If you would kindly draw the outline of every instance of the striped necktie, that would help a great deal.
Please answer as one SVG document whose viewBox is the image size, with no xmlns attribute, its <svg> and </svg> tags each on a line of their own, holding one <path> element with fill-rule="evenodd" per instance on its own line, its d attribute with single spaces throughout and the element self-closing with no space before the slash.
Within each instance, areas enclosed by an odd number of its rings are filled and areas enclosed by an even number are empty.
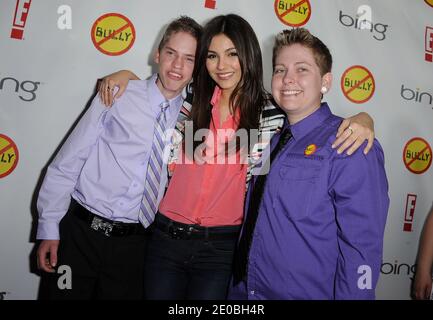
<svg viewBox="0 0 433 320">
<path fill-rule="evenodd" d="M 151 153 L 150 156 L 145 181 L 145 186 L 139 214 L 139 220 L 146 228 L 153 222 L 158 206 L 157 202 L 163 165 L 163 154 L 166 141 L 165 137 L 166 125 L 167 120 L 166 115 L 169 104 L 167 100 L 160 105 L 161 109 L 156 119 Z"/>
</svg>

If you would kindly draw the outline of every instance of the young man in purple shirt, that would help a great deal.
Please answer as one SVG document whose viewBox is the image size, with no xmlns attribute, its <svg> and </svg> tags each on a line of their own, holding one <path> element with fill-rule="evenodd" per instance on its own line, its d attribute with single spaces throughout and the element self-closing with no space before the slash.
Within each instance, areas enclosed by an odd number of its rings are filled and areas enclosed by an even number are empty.
<svg viewBox="0 0 433 320">
<path fill-rule="evenodd" d="M 148 80 L 131 81 L 122 97 L 116 100 L 111 109 L 106 108 L 97 96 L 72 132 L 49 167 L 40 191 L 37 204 L 39 215 L 37 238 L 42 240 L 38 249 L 38 264 L 41 269 L 52 274 L 50 288 L 50 297 L 58 299 L 141 299 L 143 294 L 143 269 L 146 234 L 145 229 L 153 220 L 152 213 L 139 220 L 139 215 L 145 192 L 145 181 L 155 140 L 154 133 L 158 117 L 164 104 L 165 129 L 174 128 L 183 101 L 181 93 L 192 77 L 196 48 L 202 27 L 189 17 L 180 17 L 168 26 L 155 55 L 155 60 L 160 70 Z M 67 266 L 71 274 L 71 283 L 60 286 L 56 267 Z M 159 185 L 154 186 L 154 195 L 159 201 L 163 194 L 167 178 L 161 171 Z M 167 170 L 162 164 L 162 171 Z"/>
<path fill-rule="evenodd" d="M 367 156 L 359 150 L 352 155 L 339 154 L 330 147 L 342 119 L 332 114 L 327 103 L 321 103 L 322 96 L 330 89 L 332 81 L 332 57 L 327 47 L 304 28 L 282 31 L 276 38 L 273 54 L 272 92 L 276 102 L 286 112 L 287 118 L 280 132 L 276 134 L 271 142 L 270 171 L 268 175 L 255 177 L 250 186 L 246 202 L 246 215 L 235 259 L 234 278 L 229 297 L 235 299 L 374 299 L 376 286 L 379 276 L 382 257 L 384 229 L 389 205 L 388 184 L 385 172 L 383 150 L 376 139 Z"/>
</svg>

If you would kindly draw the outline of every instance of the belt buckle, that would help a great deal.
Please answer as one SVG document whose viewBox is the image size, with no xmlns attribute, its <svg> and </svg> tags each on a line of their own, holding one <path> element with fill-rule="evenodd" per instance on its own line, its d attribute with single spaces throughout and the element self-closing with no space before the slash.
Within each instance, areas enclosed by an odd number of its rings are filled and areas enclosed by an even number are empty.
<svg viewBox="0 0 433 320">
<path fill-rule="evenodd" d="M 183 240 L 189 240 L 191 236 L 191 234 L 194 228 L 191 226 L 187 227 L 187 228 L 179 226 L 170 225 L 168 229 L 168 231 L 172 238 L 178 240 L 182 239 Z"/>
<path fill-rule="evenodd" d="M 170 225 L 168 229 L 168 231 L 171 237 L 174 239 L 178 240 L 183 239 L 184 228 L 182 227 Z"/>
<path fill-rule="evenodd" d="M 95 216 L 93 219 L 90 227 L 94 230 L 97 231 L 102 232 L 105 236 L 110 237 L 113 229 L 113 224 L 109 222 L 105 221 L 100 218 Z"/>
</svg>

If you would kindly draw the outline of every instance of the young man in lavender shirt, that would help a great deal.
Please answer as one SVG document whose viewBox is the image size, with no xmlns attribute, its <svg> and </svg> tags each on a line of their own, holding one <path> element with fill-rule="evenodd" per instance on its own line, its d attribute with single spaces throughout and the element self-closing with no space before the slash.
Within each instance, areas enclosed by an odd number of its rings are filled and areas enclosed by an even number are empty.
<svg viewBox="0 0 433 320">
<path fill-rule="evenodd" d="M 139 219 L 146 187 L 145 177 L 151 164 L 152 148 L 155 144 L 154 132 L 162 109 L 161 105 L 168 106 L 164 112 L 165 130 L 175 126 L 183 100 L 181 93 L 192 77 L 197 43 L 201 33 L 201 26 L 191 18 L 181 17 L 169 24 L 155 54 L 155 59 L 160 71 L 147 80 L 131 81 L 122 97 L 116 100 L 111 108 L 106 108 L 97 97 L 72 132 L 49 167 L 40 191 L 37 203 L 39 214 L 37 238 L 41 240 L 37 254 L 39 268 L 52 274 L 50 281 L 50 299 L 141 299 L 143 295 L 143 277 L 144 253 L 146 242 L 146 228 L 152 222 L 155 212 L 142 213 L 143 218 Z M 57 270 L 58 266 L 67 266 L 72 275 L 70 285 L 59 289 Z M 165 166 L 161 164 L 159 184 L 154 185 L 154 197 L 159 201 L 163 194 L 166 182 Z"/>
</svg>

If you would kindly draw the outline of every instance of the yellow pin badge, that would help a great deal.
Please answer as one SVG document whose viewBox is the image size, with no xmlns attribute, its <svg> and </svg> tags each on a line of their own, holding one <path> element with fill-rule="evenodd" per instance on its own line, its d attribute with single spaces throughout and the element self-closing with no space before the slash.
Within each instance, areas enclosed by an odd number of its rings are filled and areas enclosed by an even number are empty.
<svg viewBox="0 0 433 320">
<path fill-rule="evenodd" d="M 315 144 L 312 144 L 308 145 L 304 151 L 304 155 L 307 156 L 309 156 L 313 154 L 317 151 L 317 146 Z"/>
</svg>

